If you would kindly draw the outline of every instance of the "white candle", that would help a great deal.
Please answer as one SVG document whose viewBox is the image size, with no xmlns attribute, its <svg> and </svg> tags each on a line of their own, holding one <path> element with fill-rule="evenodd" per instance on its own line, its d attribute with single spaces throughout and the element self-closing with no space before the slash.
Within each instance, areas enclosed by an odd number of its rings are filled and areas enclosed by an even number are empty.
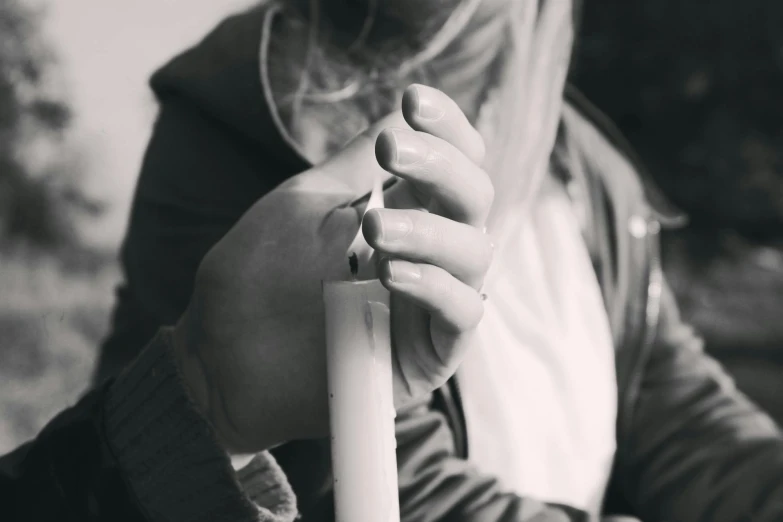
<svg viewBox="0 0 783 522">
<path fill-rule="evenodd" d="M 362 281 L 345 281 L 325 282 L 323 286 L 326 324 L 326 338 L 332 458 L 336 522 L 399 522 L 399 510 L 394 421 L 395 413 L 392 391 L 392 363 L 390 332 L 389 293 L 377 279 Z"/>
<path fill-rule="evenodd" d="M 392 365 L 389 293 L 377 279 L 373 250 L 365 241 L 360 227 L 346 254 L 345 278 L 349 280 L 323 282 L 323 295 L 325 310 L 327 362 L 332 461 L 336 522 L 400 522 L 396 457 L 395 416 L 392 387 Z M 371 194 L 364 212 L 384 206 L 382 178 L 376 174 Z"/>
</svg>

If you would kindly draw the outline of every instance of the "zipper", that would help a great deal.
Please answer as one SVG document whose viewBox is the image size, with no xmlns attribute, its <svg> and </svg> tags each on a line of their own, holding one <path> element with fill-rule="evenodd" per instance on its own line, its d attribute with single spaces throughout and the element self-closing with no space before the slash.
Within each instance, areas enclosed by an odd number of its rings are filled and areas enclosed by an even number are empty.
<svg viewBox="0 0 783 522">
<path fill-rule="evenodd" d="M 651 349 L 657 335 L 657 329 L 660 318 L 661 302 L 664 282 L 658 234 L 660 229 L 660 224 L 654 220 L 649 222 L 648 226 L 649 230 L 648 247 L 650 258 L 650 268 L 648 278 L 647 292 L 646 321 L 646 332 L 644 332 L 643 345 L 647 352 Z"/>
<path fill-rule="evenodd" d="M 643 309 L 644 318 L 639 321 L 640 331 L 637 338 L 635 351 L 629 365 L 629 376 L 625 390 L 620 390 L 624 399 L 624 408 L 625 416 L 620 430 L 626 440 L 631 432 L 634 410 L 639 394 L 644 365 L 653 347 L 657 334 L 657 330 L 660 318 L 661 302 L 663 287 L 663 272 L 660 253 L 659 237 L 660 223 L 654 219 L 647 219 L 647 232 L 644 239 L 648 261 L 647 277 L 645 291 L 645 305 Z"/>
</svg>

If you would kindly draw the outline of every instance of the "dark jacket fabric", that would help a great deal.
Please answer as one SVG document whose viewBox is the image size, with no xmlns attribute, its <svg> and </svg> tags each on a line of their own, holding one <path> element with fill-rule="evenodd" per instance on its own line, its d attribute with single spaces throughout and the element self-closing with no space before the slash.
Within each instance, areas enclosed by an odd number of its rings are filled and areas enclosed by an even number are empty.
<svg viewBox="0 0 783 522">
<path fill-rule="evenodd" d="M 7 522 L 158 522 L 171 521 L 292 522 L 296 516 L 295 497 L 282 471 L 267 452 L 261 453 L 236 473 L 227 454 L 217 442 L 209 425 L 193 405 L 179 376 L 167 328 L 162 330 L 127 369 L 86 395 L 75 405 L 56 416 L 33 441 L 0 458 L 0 520 Z"/>
<path fill-rule="evenodd" d="M 91 392 L 76 405 L 57 416 L 35 440 L 24 445 L 0 459 L 0 502 L 4 520 L 17 521 L 93 520 L 110 519 L 120 522 L 144 520 L 143 514 L 130 493 L 114 459 L 110 457 L 103 428 L 103 399 L 106 391 L 102 388 Z"/>
<path fill-rule="evenodd" d="M 783 520 L 783 438 L 774 423 L 743 396 L 717 363 L 704 353 L 700 340 L 681 319 L 660 267 L 657 232 L 671 220 L 665 205 L 617 135 L 580 95 L 569 89 L 561 126 L 559 164 L 576 198 L 590 210 L 585 235 L 601 285 L 614 337 L 619 388 L 618 451 L 606 505 L 607 512 L 629 512 L 647 521 L 729 522 Z M 257 9 L 225 21 L 200 44 L 175 59 L 154 76 L 151 83 L 160 103 L 160 112 L 143 165 L 121 258 L 127 280 L 119 290 L 112 331 L 103 348 L 97 377 L 115 374 L 162 325 L 173 323 L 185 309 L 199 261 L 254 202 L 289 177 L 310 167 L 281 137 L 263 96 L 258 64 L 263 12 Z M 398 416 L 397 429 L 401 508 L 404 522 L 543 520 L 546 505 L 502 491 L 495 480 L 471 466 L 457 382 L 453 380 L 430 399 Z M 328 442 L 302 441 L 287 444 L 273 451 L 295 491 L 304 521 L 332 520 Z M 579 517 L 563 509 L 563 517 Z"/>
</svg>

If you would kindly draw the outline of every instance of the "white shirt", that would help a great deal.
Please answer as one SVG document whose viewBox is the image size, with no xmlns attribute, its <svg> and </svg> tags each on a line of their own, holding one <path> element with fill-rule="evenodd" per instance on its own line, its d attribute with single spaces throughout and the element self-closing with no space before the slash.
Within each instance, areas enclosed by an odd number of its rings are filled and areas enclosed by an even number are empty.
<svg viewBox="0 0 783 522">
<path fill-rule="evenodd" d="M 593 513 L 599 513 L 616 448 L 617 389 L 613 343 L 601 292 L 571 203 L 562 184 L 550 177 L 545 183 L 533 210 L 513 224 L 512 239 L 494 260 L 483 289 L 488 295 L 483 319 L 479 327 L 480 346 L 470 350 L 458 373 L 468 429 L 469 458 L 481 472 L 497 477 L 505 490 L 544 501 L 561 503 Z"/>
</svg>

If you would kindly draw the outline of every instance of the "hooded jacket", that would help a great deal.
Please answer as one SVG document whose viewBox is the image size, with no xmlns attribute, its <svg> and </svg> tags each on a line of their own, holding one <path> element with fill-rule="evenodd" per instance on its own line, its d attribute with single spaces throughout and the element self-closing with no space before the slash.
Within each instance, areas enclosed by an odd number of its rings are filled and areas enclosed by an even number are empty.
<svg viewBox="0 0 783 522">
<path fill-rule="evenodd" d="M 659 229 L 677 222 L 620 136 L 582 96 L 569 86 L 560 124 L 557 168 L 567 180 L 575 201 L 589 211 L 585 236 L 601 286 L 615 346 L 618 389 L 617 455 L 606 501 L 606 513 L 630 513 L 647 521 L 736 522 L 743 520 L 770 522 L 783 520 L 783 439 L 775 424 L 740 393 L 720 366 L 704 353 L 700 340 L 682 320 L 660 267 Z M 199 261 L 253 203 L 284 180 L 312 166 L 285 140 L 263 93 L 258 57 L 265 10 L 256 9 L 227 19 L 197 46 L 179 56 L 154 75 L 151 83 L 161 108 L 140 176 L 121 258 L 127 281 L 119 288 L 112 333 L 103 347 L 97 378 L 116 374 L 163 325 L 174 323 L 186 307 Z M 466 460 L 470 449 L 460 402 L 459 383 L 454 378 L 428 400 L 397 417 L 397 439 L 401 512 L 405 522 L 537 520 L 547 509 L 542 504 L 501 490 L 494 478 L 483 475 Z M 295 491 L 304 521 L 333 520 L 328 441 L 294 441 L 272 451 Z"/>
</svg>

